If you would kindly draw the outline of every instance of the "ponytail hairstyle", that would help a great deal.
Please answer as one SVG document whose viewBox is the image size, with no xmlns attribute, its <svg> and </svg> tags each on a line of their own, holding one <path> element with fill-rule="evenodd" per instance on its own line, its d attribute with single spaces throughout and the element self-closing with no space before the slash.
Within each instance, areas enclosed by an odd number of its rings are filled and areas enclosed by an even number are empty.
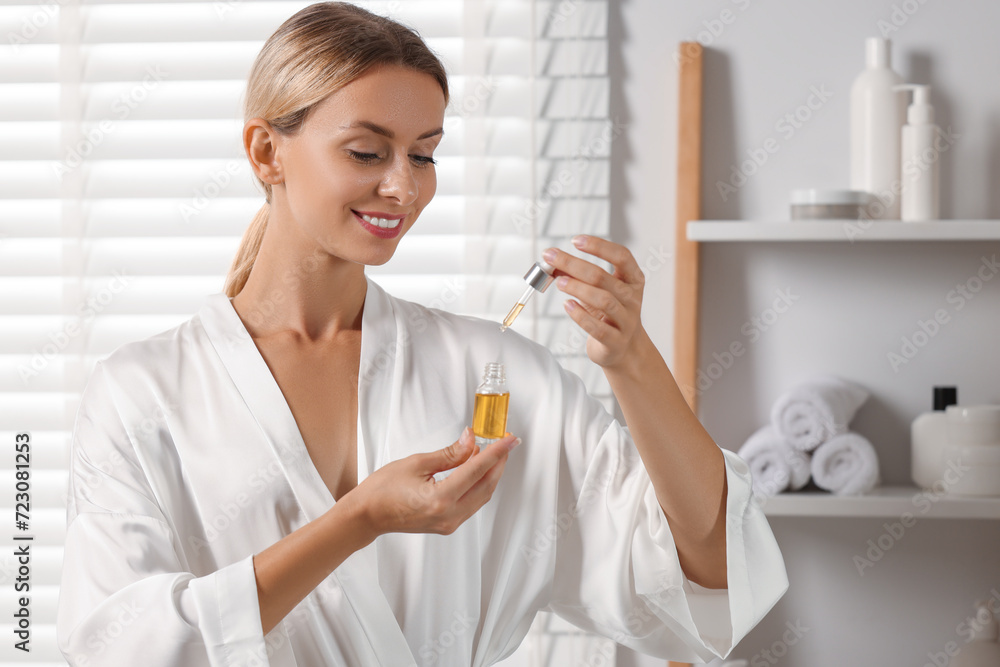
<svg viewBox="0 0 1000 667">
<path fill-rule="evenodd" d="M 305 7 L 285 21 L 268 39 L 257 56 L 249 73 L 243 108 L 245 122 L 255 118 L 265 119 L 278 133 L 289 135 L 297 132 L 311 109 L 326 98 L 377 66 L 395 65 L 430 74 L 441 85 L 447 105 L 449 96 L 446 72 L 438 57 L 430 50 L 416 31 L 395 21 L 346 2 L 321 2 Z M 243 289 L 255 262 L 268 221 L 272 187 L 254 174 L 254 179 L 264 190 L 265 202 L 246 229 L 225 281 L 224 293 L 233 298 Z"/>
</svg>

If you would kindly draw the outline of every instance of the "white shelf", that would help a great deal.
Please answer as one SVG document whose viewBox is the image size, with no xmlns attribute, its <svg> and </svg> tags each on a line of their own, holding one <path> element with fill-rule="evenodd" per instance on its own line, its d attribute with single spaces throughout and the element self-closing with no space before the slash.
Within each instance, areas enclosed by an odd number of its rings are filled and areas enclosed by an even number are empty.
<svg viewBox="0 0 1000 667">
<path fill-rule="evenodd" d="M 874 488 L 869 494 L 858 496 L 836 496 L 826 492 L 816 491 L 782 493 L 770 498 L 761 499 L 766 516 L 813 517 L 864 517 L 901 519 L 906 512 L 917 520 L 924 518 L 970 519 L 1000 519 L 1000 497 L 965 497 L 943 496 L 931 491 L 924 491 L 915 487 L 901 487 L 888 486 Z"/>
<path fill-rule="evenodd" d="M 802 221 L 690 221 L 687 226 L 687 239 L 694 241 L 710 242 L 729 241 L 833 241 L 850 242 L 873 241 L 951 241 L 1000 240 L 1000 220 L 945 220 L 925 222 L 904 222 L 896 220 L 862 221 L 855 219 L 840 220 Z"/>
</svg>

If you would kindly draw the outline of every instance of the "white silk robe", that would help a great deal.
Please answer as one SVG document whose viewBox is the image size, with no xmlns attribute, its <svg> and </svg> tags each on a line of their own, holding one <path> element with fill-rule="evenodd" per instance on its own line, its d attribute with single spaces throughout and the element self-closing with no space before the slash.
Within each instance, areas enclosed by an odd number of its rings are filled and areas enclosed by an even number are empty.
<svg viewBox="0 0 1000 667">
<path fill-rule="evenodd" d="M 72 666 L 163 667 L 486 666 L 515 651 L 538 610 L 552 611 L 578 626 L 647 654 L 695 662 L 725 655 L 769 611 L 788 587 L 782 556 L 760 507 L 752 498 L 749 469 L 734 453 L 723 449 L 728 486 L 726 526 L 729 589 L 710 590 L 689 582 L 680 567 L 671 532 L 629 433 L 544 347 L 482 319 L 451 315 L 390 296 L 369 279 L 364 303 L 358 397 L 358 479 L 398 458 L 445 447 L 471 422 L 474 391 L 486 361 L 504 362 L 511 396 L 507 429 L 524 440 L 511 454 L 493 498 L 451 535 L 391 533 L 353 554 L 266 635 L 262 634 L 252 556 L 330 509 L 335 501 L 314 466 L 281 390 L 224 292 L 211 294 L 194 317 L 158 335 L 122 346 L 96 365 L 86 385 L 74 426 L 65 551 L 57 618 L 57 644 Z"/>
</svg>

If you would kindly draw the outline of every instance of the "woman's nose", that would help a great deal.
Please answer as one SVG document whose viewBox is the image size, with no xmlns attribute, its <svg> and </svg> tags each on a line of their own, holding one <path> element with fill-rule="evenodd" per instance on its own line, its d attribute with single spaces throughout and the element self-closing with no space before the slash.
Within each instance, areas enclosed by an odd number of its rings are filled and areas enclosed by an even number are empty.
<svg viewBox="0 0 1000 667">
<path fill-rule="evenodd" d="M 419 187 L 410 164 L 408 154 L 395 160 L 384 176 L 379 185 L 379 194 L 384 197 L 397 199 L 400 205 L 409 205 L 415 200 L 419 192 Z"/>
</svg>

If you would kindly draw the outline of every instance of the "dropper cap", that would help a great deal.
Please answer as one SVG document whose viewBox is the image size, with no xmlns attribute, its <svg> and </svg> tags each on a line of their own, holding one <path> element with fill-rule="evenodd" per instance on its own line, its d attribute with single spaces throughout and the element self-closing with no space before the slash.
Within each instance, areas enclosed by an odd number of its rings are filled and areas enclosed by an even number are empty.
<svg viewBox="0 0 1000 667">
<path fill-rule="evenodd" d="M 525 282 L 537 291 L 543 293 L 554 280 L 553 272 L 555 268 L 543 260 L 541 260 L 532 265 L 524 277 Z"/>
</svg>

